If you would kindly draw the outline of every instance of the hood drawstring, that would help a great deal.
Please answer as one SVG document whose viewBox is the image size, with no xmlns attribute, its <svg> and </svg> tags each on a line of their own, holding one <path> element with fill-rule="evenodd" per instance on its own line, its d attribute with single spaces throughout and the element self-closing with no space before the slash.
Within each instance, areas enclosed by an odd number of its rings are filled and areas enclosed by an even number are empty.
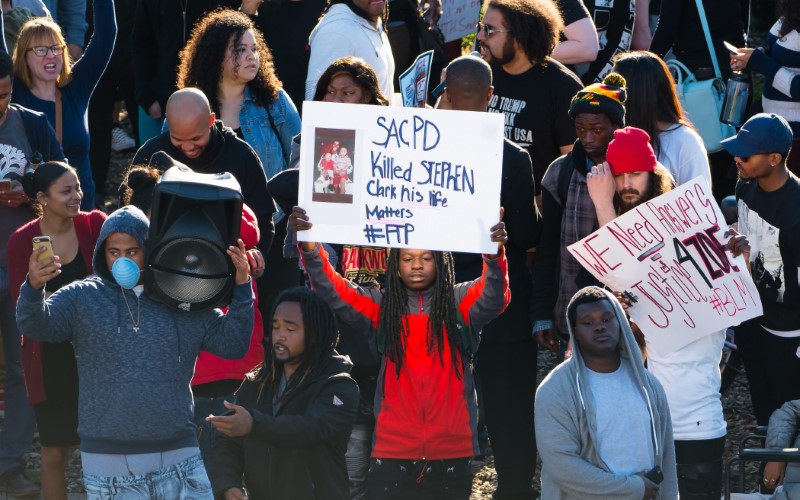
<svg viewBox="0 0 800 500">
<path fill-rule="evenodd" d="M 651 429 L 651 435 L 654 446 L 655 459 L 659 459 L 660 454 L 658 442 L 657 433 L 655 426 L 655 418 L 650 399 L 649 394 L 645 386 L 643 384 L 642 389 L 644 393 L 650 417 Z"/>
</svg>

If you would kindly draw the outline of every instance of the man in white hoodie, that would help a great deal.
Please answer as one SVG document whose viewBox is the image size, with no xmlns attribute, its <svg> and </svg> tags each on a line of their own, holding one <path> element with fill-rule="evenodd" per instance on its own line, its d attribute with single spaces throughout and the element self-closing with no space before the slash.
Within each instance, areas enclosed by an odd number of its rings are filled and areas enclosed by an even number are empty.
<svg viewBox="0 0 800 500">
<path fill-rule="evenodd" d="M 313 100 L 318 80 L 322 74 L 333 61 L 342 57 L 353 56 L 365 60 L 376 73 L 381 91 L 389 100 L 394 92 L 393 82 L 395 67 L 393 54 L 386 32 L 386 24 L 388 17 L 388 5 L 386 0 L 329 0 L 329 4 L 320 21 L 309 36 L 310 56 L 305 93 L 306 100 Z"/>
<path fill-rule="evenodd" d="M 537 391 L 535 405 L 536 440 L 542 461 L 542 499 L 677 499 L 678 493 L 675 460 L 670 414 L 664 390 L 654 376 L 645 370 L 637 344 L 622 308 L 612 294 L 598 287 L 586 287 L 575 294 L 567 309 L 567 325 L 574 345 L 573 356 L 562 363 L 547 376 Z"/>
</svg>

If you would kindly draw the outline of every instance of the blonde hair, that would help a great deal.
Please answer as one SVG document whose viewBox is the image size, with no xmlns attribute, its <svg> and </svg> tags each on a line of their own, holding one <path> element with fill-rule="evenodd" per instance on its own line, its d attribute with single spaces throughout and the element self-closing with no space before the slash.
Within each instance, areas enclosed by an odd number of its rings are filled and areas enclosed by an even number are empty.
<svg viewBox="0 0 800 500">
<path fill-rule="evenodd" d="M 30 90 L 33 86 L 33 77 L 27 63 L 26 55 L 29 48 L 34 46 L 38 42 L 48 40 L 43 44 L 51 46 L 51 40 L 55 40 L 55 44 L 61 45 L 63 49 L 62 54 L 62 68 L 56 80 L 56 85 L 61 88 L 72 79 L 72 64 L 64 37 L 58 24 L 49 18 L 32 18 L 22 26 L 13 55 L 13 64 L 15 76 Z"/>
</svg>

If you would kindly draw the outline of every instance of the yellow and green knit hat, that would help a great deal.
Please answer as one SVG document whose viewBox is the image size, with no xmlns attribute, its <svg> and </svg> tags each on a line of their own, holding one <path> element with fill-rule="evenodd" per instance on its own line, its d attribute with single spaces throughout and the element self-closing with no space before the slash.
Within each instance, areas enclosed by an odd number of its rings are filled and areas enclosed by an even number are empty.
<svg viewBox="0 0 800 500">
<path fill-rule="evenodd" d="M 568 113 L 573 120 L 580 113 L 605 114 L 610 118 L 612 122 L 620 126 L 624 126 L 625 109 L 622 103 L 626 100 L 625 79 L 617 73 L 612 72 L 605 77 L 602 83 L 594 83 L 579 91 L 572 100 Z"/>
</svg>

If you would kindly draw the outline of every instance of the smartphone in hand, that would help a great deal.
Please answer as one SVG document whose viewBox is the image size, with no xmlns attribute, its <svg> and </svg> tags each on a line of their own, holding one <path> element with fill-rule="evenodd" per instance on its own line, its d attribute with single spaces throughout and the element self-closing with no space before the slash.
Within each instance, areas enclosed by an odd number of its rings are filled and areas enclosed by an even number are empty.
<svg viewBox="0 0 800 500">
<path fill-rule="evenodd" d="M 46 246 L 46 250 L 37 257 L 37 261 L 41 261 L 49 257 L 53 257 L 54 255 L 52 244 L 50 236 L 37 236 L 32 239 L 33 250 L 35 251 L 42 246 Z"/>
<path fill-rule="evenodd" d="M 644 476 L 646 478 L 650 481 L 657 485 L 662 483 L 664 478 L 662 470 L 660 466 L 656 465 L 655 467 L 645 473 Z"/>
</svg>

